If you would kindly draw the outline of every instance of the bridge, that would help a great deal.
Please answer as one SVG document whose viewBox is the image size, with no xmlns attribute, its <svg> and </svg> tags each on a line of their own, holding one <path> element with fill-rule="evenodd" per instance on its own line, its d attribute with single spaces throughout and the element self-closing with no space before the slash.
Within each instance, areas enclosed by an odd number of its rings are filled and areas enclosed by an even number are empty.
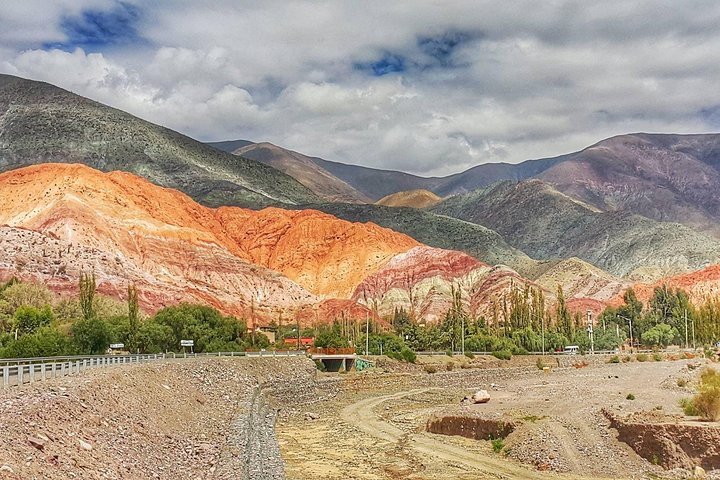
<svg viewBox="0 0 720 480">
<path fill-rule="evenodd" d="M 312 348 L 308 351 L 310 354 L 310 358 L 314 361 L 322 363 L 326 371 L 331 372 L 346 371 L 355 370 L 360 371 L 368 368 L 374 365 L 372 361 L 359 357 L 356 352 L 356 348 Z"/>
</svg>

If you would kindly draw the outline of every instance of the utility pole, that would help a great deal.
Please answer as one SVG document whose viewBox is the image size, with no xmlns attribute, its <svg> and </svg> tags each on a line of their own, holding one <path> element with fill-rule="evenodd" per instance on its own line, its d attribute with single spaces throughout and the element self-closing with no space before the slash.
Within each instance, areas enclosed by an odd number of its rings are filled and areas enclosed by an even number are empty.
<svg viewBox="0 0 720 480">
<path fill-rule="evenodd" d="M 619 315 L 616 316 L 629 322 L 630 345 L 630 352 L 633 353 L 633 334 L 632 323 L 632 319 Z"/>
<path fill-rule="evenodd" d="M 592 319 L 592 312 L 589 308 L 587 311 L 588 331 L 588 333 L 590 341 L 590 350 L 591 354 L 594 354 L 594 337 Z"/>
<path fill-rule="evenodd" d="M 692 330 L 692 334 L 693 350 L 696 350 L 695 328 L 694 322 L 694 318 L 692 318 L 691 321 Z"/>
</svg>

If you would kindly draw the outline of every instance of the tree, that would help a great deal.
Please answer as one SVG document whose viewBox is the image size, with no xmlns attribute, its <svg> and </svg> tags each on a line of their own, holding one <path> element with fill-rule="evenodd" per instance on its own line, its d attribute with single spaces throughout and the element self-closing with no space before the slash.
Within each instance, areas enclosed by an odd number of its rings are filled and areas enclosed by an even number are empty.
<svg viewBox="0 0 720 480">
<path fill-rule="evenodd" d="M 0 351 L 0 357 L 9 358 L 18 358 L 41 357 L 65 355 L 71 355 L 76 353 L 74 345 L 70 339 L 66 334 L 55 328 L 49 327 L 42 327 L 30 334 L 24 335 L 17 340 L 12 342 L 5 348 Z"/>
<path fill-rule="evenodd" d="M 111 341 L 111 332 L 106 322 L 94 317 L 90 317 L 92 318 L 79 320 L 72 325 L 71 329 L 74 342 L 81 354 L 103 354 L 108 348 Z"/>
<path fill-rule="evenodd" d="M 132 352 L 137 350 L 137 337 L 139 326 L 139 309 L 137 289 L 135 284 L 133 284 L 128 286 L 128 316 L 129 328 L 127 344 L 127 349 Z"/>
<path fill-rule="evenodd" d="M 667 324 L 661 323 L 642 333 L 641 337 L 644 343 L 649 345 L 666 347 L 679 337 L 679 334 L 676 328 Z"/>
<path fill-rule="evenodd" d="M 79 295 L 82 314 L 85 321 L 88 321 L 96 317 L 94 299 L 96 288 L 96 280 L 94 272 L 90 274 L 86 274 L 85 272 L 81 272 L 79 282 Z"/>
<path fill-rule="evenodd" d="M 41 327 L 49 325 L 53 318 L 53 312 L 50 306 L 46 305 L 41 309 L 32 306 L 24 305 L 17 308 L 14 315 L 14 323 L 17 330 L 18 336 L 25 334 L 34 332 Z"/>
<path fill-rule="evenodd" d="M 53 293 L 44 285 L 32 283 L 23 283 L 15 281 L 6 286 L 2 291 L 0 297 L 7 302 L 8 313 L 13 314 L 15 310 L 21 306 L 31 306 L 40 309 L 52 303 L 53 299 Z"/>
<path fill-rule="evenodd" d="M 573 321 L 567 307 L 562 286 L 558 284 L 557 289 L 556 319 L 556 324 L 561 334 L 568 338 L 572 338 L 574 335 Z"/>
</svg>

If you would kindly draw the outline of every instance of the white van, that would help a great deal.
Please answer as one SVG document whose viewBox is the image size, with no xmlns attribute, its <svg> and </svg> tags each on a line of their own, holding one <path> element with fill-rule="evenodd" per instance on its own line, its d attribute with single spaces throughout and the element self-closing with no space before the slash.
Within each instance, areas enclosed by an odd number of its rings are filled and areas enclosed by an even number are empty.
<svg viewBox="0 0 720 480">
<path fill-rule="evenodd" d="M 563 352 L 565 354 L 573 355 L 578 354 L 580 350 L 578 345 L 571 345 L 570 346 L 566 346 Z"/>
</svg>

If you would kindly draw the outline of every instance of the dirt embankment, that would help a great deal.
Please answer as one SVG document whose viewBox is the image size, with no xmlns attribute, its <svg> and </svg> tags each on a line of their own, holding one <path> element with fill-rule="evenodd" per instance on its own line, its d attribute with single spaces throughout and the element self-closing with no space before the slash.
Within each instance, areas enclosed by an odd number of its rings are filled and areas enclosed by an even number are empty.
<svg viewBox="0 0 720 480">
<path fill-rule="evenodd" d="M 691 470 L 698 465 L 707 470 L 720 469 L 720 428 L 717 424 L 693 423 L 663 416 L 655 418 L 647 414 L 634 414 L 624 418 L 605 410 L 604 414 L 609 419 L 611 427 L 618 431 L 618 440 L 625 442 L 639 455 L 654 464 L 660 465 L 667 469 L 680 468 Z"/>
<path fill-rule="evenodd" d="M 314 365 L 306 359 L 225 359 L 217 358 L 180 361 L 89 371 L 78 376 L 0 392 L 0 478 L 17 480 L 78 478 L 85 479 L 219 479 L 242 478 L 253 480 L 283 478 L 283 467 L 274 433 L 275 409 L 265 399 L 272 394 L 295 396 L 300 401 L 313 392 Z"/>
<path fill-rule="evenodd" d="M 485 418 L 471 413 L 467 415 L 435 415 L 430 418 L 427 423 L 426 428 L 427 432 L 448 435 L 457 435 L 478 440 L 489 440 L 507 437 L 516 427 L 516 424 L 499 419 Z"/>
</svg>

